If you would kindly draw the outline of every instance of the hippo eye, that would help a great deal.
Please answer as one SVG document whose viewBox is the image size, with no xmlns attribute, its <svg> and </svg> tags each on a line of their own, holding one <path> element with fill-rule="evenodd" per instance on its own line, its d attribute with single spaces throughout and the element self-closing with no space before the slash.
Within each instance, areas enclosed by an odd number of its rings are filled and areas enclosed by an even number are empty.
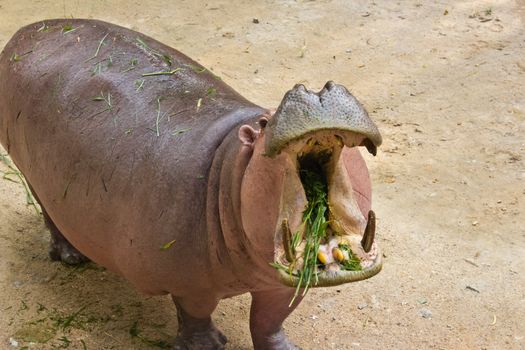
<svg viewBox="0 0 525 350">
<path fill-rule="evenodd" d="M 268 119 L 265 117 L 261 117 L 258 122 L 258 123 L 263 130 L 266 126 L 268 122 Z"/>
</svg>

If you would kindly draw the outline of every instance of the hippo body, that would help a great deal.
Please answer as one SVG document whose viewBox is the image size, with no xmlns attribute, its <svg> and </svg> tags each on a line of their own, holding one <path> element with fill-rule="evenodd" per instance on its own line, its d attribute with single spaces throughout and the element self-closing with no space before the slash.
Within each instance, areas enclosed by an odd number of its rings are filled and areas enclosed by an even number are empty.
<svg viewBox="0 0 525 350">
<path fill-rule="evenodd" d="M 213 277 L 206 261 L 209 239 L 206 234 L 206 217 L 207 179 L 216 150 L 237 125 L 250 122 L 265 111 L 244 99 L 210 73 L 185 56 L 138 33 L 100 22 L 99 21 L 46 21 L 47 31 L 37 32 L 42 23 L 27 27 L 18 32 L 6 47 L 0 61 L 1 91 L 2 139 L 8 152 L 24 174 L 51 218 L 72 244 L 95 262 L 125 276 L 144 293 L 157 294 L 188 288 L 188 278 L 173 272 L 180 269 L 192 274 L 193 283 L 211 289 Z M 166 55 L 171 55 L 171 67 L 160 57 L 150 54 L 140 41 Z M 93 74 L 97 62 L 112 56 L 113 63 L 102 72 Z M 173 70 L 178 67 L 187 67 L 172 75 L 141 77 L 146 73 Z M 32 49 L 32 53 L 15 62 L 8 62 L 13 52 L 26 52 Z M 95 60 L 83 62 L 94 54 L 101 39 L 109 33 Z M 160 247 L 173 240 L 177 241 L 161 255 Z M 68 34 L 62 32 L 67 24 L 79 29 Z M 133 59 L 137 60 L 136 69 L 121 73 L 130 67 Z M 156 128 L 159 106 L 162 119 Z M 137 92 L 137 80 L 145 82 Z M 207 94 L 208 89 L 216 89 L 212 97 Z M 158 266 L 173 266 L 173 269 L 159 269 Z M 109 96 L 112 108 L 103 100 Z M 79 225 L 79 217 L 83 218 L 84 225 Z"/>
<path fill-rule="evenodd" d="M 274 259 L 276 243 L 284 238 L 274 232 L 279 225 L 283 187 L 289 170 L 284 155 L 264 156 L 263 128 L 272 117 L 271 112 L 246 100 L 209 71 L 183 54 L 144 35 L 118 26 L 95 20 L 51 20 L 26 26 L 18 31 L 0 54 L 0 141 L 27 180 L 41 205 L 55 245 L 53 253 L 64 258 L 64 251 L 71 250 L 123 276 L 142 292 L 151 295 L 171 294 L 178 309 L 179 329 L 175 349 L 218 349 L 224 346 L 226 339 L 213 325 L 210 316 L 220 299 L 247 292 L 252 292 L 251 330 L 255 349 L 295 349 L 283 332 L 280 325 L 301 299 L 288 306 L 294 289 L 284 285 L 270 263 Z M 370 183 L 366 167 L 357 149 L 344 147 L 341 158 L 354 185 L 356 209 L 365 216 L 370 209 Z M 61 240 L 71 245 L 60 246 Z"/>
</svg>

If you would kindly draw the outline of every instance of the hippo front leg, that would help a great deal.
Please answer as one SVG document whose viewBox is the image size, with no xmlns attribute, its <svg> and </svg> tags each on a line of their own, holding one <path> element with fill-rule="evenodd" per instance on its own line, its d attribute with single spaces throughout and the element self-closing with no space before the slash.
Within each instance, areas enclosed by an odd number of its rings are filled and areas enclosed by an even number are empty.
<svg viewBox="0 0 525 350">
<path fill-rule="evenodd" d="M 291 306 L 288 306 L 296 290 L 291 288 L 281 289 L 256 292 L 252 292 L 252 301 L 250 315 L 250 327 L 253 344 L 255 350 L 296 350 L 300 349 L 287 337 L 282 328 L 282 323 L 291 312 L 295 309 L 302 299 L 299 295 Z"/>
<path fill-rule="evenodd" d="M 224 349 L 227 339 L 216 327 L 211 319 L 211 315 L 218 303 L 218 299 L 205 295 L 203 296 L 197 295 L 189 297 L 172 297 L 177 309 L 178 325 L 178 332 L 173 350 L 217 350 Z"/>
</svg>

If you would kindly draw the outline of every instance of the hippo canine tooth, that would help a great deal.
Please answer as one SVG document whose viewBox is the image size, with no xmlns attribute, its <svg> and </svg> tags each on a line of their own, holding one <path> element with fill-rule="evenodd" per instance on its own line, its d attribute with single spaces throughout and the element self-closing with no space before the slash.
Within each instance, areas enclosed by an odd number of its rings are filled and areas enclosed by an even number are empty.
<svg viewBox="0 0 525 350">
<path fill-rule="evenodd" d="M 371 249 L 373 242 L 374 242 L 376 225 L 375 220 L 375 214 L 371 209 L 368 214 L 368 220 L 363 237 L 361 241 L 361 244 L 364 250 L 364 251 L 368 253 Z"/>
<path fill-rule="evenodd" d="M 284 247 L 286 260 L 289 262 L 293 262 L 295 259 L 295 257 L 293 253 L 292 240 L 292 234 L 290 228 L 289 229 L 288 219 L 284 218 L 281 225 L 283 234 L 283 245 Z"/>
</svg>

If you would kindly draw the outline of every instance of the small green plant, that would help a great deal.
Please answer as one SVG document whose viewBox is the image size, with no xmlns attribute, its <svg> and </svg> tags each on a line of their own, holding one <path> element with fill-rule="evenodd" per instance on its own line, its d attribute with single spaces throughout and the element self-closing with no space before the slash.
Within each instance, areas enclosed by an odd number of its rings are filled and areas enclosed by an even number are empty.
<svg viewBox="0 0 525 350">
<path fill-rule="evenodd" d="M 353 254 L 349 246 L 345 244 L 339 244 L 339 248 L 343 251 L 347 252 L 349 258 L 347 260 L 343 261 L 341 265 L 342 265 L 343 269 L 353 271 L 357 271 L 362 269 L 359 258 L 354 255 Z"/>
<path fill-rule="evenodd" d="M 139 330 L 137 321 L 135 321 L 129 330 L 129 333 L 132 338 L 136 338 L 141 341 L 141 342 L 150 346 L 159 348 L 163 349 L 167 349 L 171 347 L 170 346 L 169 343 L 161 339 L 152 339 L 143 335 L 141 331 Z"/>
<path fill-rule="evenodd" d="M 110 34 L 108 32 L 99 42 L 98 46 L 94 54 L 94 55 L 89 58 L 84 61 L 87 62 L 97 57 L 99 53 L 100 49 L 108 35 Z"/>
<path fill-rule="evenodd" d="M 137 37 L 136 39 L 137 43 L 137 46 L 144 50 L 145 51 L 149 54 L 158 58 L 162 60 L 166 65 L 170 66 L 173 64 L 173 60 L 171 56 L 155 50 L 145 43 L 141 38 Z"/>
<path fill-rule="evenodd" d="M 317 278 L 318 270 L 317 257 L 320 245 L 322 241 L 326 236 L 326 230 L 329 224 L 328 217 L 328 205 L 327 198 L 328 188 L 326 180 L 321 172 L 314 171 L 307 169 L 301 169 L 300 173 L 300 177 L 303 184 L 308 202 L 308 206 L 303 215 L 303 222 L 306 226 L 305 237 L 304 236 L 305 243 L 302 268 L 298 270 L 299 280 L 294 297 L 298 295 L 301 287 L 304 287 L 303 297 L 307 292 L 312 283 L 317 284 Z"/>
<path fill-rule="evenodd" d="M 158 76 L 163 75 L 172 75 L 180 71 L 181 69 L 182 68 L 177 68 L 172 70 L 166 71 L 159 71 L 147 73 L 142 74 L 142 77 Z"/>
<path fill-rule="evenodd" d="M 80 27 L 74 27 L 70 24 L 67 24 L 62 27 L 62 31 L 63 35 L 65 35 L 74 31 L 78 29 Z"/>
</svg>

